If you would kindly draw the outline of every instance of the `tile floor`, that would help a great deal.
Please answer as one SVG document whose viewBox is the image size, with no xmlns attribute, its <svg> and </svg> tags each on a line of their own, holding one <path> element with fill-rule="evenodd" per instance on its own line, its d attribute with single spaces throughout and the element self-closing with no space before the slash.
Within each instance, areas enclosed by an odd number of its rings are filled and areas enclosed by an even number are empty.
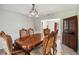
<svg viewBox="0 0 79 59">
<path fill-rule="evenodd" d="M 62 44 L 62 50 L 58 51 L 60 50 L 58 50 L 56 55 L 77 55 L 77 53 L 75 51 L 68 47 Z M 4 49 L 0 49 L 0 55 L 5 55 L 4 51 L 2 50 Z"/>
<path fill-rule="evenodd" d="M 57 42 L 56 40 L 57 46 L 57 54 L 55 55 L 77 55 L 79 53 L 77 53 L 72 49 L 63 44 L 62 43 L 62 36 L 58 35 L 60 36 L 57 36 Z"/>
<path fill-rule="evenodd" d="M 62 45 L 62 55 L 77 55 L 77 52 L 76 52 L 72 49 L 63 44 Z"/>
</svg>

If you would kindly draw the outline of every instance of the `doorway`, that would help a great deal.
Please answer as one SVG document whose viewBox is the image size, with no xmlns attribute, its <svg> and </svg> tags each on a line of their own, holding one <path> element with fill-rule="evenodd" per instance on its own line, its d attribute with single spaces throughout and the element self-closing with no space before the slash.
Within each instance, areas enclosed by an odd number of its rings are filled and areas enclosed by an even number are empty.
<svg viewBox="0 0 79 59">
<path fill-rule="evenodd" d="M 58 55 L 62 54 L 62 46 L 61 46 L 62 45 L 62 35 L 61 34 L 62 32 L 61 32 L 61 19 L 48 19 L 48 20 L 42 20 L 41 23 L 42 24 L 41 30 L 42 29 L 42 34 L 43 34 L 43 29 L 47 28 L 47 25 L 50 30 L 50 33 L 51 31 L 55 31 L 57 27 L 58 28 L 57 40 L 56 40 L 56 43 L 57 43 L 57 53 Z M 57 25 L 56 24 L 57 24 Z M 43 35 L 42 36 L 43 36 Z M 43 37 L 42 37 L 43 38 Z"/>
</svg>

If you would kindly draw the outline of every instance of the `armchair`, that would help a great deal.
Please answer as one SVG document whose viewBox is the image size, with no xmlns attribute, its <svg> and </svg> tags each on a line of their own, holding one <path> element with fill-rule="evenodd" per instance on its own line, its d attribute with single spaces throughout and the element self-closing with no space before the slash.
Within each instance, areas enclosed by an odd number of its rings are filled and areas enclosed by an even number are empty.
<svg viewBox="0 0 79 59">
<path fill-rule="evenodd" d="M 21 54 L 21 55 L 26 53 L 21 49 L 17 48 L 14 46 L 13 47 L 12 40 L 11 36 L 6 34 L 2 31 L 1 33 L 0 31 L 0 37 L 4 39 L 2 39 L 3 44 L 3 48 L 5 52 L 5 54 L 10 55 L 16 55 Z"/>
</svg>

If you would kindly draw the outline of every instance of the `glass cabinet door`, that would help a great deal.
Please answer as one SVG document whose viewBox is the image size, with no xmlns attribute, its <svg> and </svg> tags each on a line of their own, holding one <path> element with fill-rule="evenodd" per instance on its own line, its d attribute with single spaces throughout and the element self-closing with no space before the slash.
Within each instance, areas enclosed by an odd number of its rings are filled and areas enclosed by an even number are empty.
<svg viewBox="0 0 79 59">
<path fill-rule="evenodd" d="M 67 33 L 69 28 L 69 25 L 68 20 L 64 20 L 64 32 Z"/>
<path fill-rule="evenodd" d="M 73 18 L 70 22 L 69 20 L 69 30 L 73 32 L 74 32 L 76 27 L 75 20 Z"/>
</svg>

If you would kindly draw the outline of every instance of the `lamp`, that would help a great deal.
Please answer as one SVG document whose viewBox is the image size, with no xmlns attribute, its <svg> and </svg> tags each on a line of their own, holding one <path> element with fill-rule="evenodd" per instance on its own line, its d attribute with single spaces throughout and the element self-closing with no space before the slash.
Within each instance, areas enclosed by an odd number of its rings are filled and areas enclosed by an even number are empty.
<svg viewBox="0 0 79 59">
<path fill-rule="evenodd" d="M 35 7 L 35 4 L 32 4 L 32 8 L 29 12 L 29 16 L 32 17 L 38 17 L 38 12 Z"/>
</svg>

